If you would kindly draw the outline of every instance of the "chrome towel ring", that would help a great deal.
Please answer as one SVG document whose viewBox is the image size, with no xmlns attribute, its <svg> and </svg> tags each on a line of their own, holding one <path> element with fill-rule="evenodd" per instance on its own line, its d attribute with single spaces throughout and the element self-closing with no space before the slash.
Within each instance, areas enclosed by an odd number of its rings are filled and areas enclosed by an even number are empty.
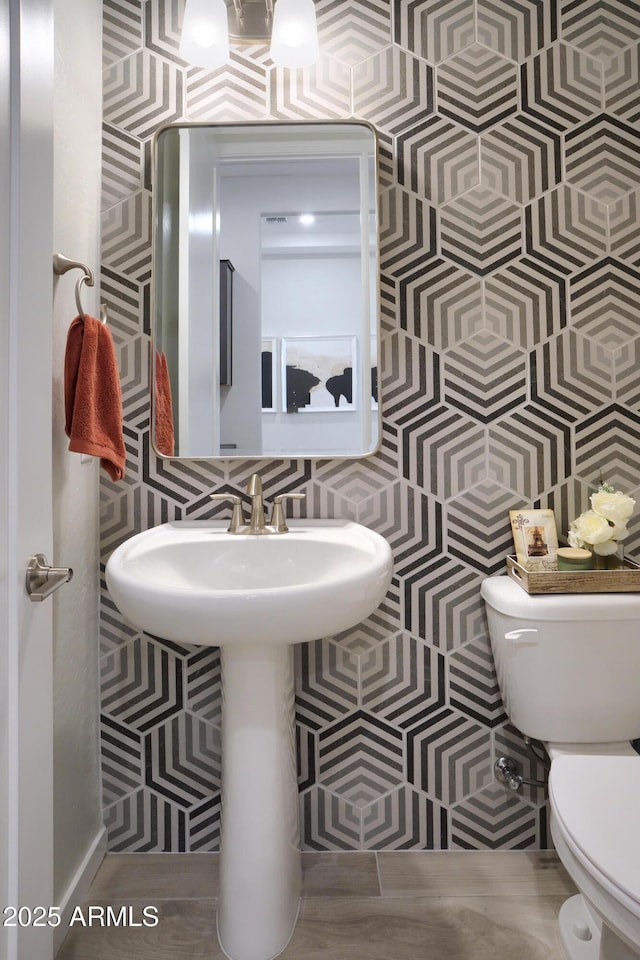
<svg viewBox="0 0 640 960">
<path fill-rule="evenodd" d="M 89 286 L 94 286 L 94 275 L 90 268 L 86 265 L 78 261 L 74 261 L 59 253 L 53 254 L 53 270 L 56 275 L 62 275 L 73 269 L 79 269 L 83 271 L 83 275 L 77 280 L 75 288 L 75 298 L 78 314 L 83 319 L 85 319 L 85 313 L 82 306 L 81 295 L 82 287 L 85 283 Z M 101 323 L 107 323 L 107 309 L 105 304 L 101 304 Z"/>
</svg>

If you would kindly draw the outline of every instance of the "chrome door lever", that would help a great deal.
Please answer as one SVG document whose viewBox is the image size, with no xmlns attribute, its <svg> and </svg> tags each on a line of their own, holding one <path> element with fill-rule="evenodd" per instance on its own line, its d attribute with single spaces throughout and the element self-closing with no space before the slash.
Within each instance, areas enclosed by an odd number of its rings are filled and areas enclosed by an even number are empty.
<svg viewBox="0 0 640 960">
<path fill-rule="evenodd" d="M 26 589 L 32 603 L 42 601 L 59 588 L 62 584 L 71 580 L 73 576 L 73 570 L 68 567 L 54 567 L 48 565 L 46 558 L 42 553 L 32 556 L 27 566 L 26 581 Z"/>
</svg>

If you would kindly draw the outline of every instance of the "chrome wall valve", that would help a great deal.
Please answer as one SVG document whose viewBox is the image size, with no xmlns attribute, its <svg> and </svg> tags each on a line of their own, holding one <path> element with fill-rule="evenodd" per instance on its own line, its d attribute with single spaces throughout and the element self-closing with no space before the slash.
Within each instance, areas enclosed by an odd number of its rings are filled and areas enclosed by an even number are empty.
<svg viewBox="0 0 640 960">
<path fill-rule="evenodd" d="M 45 599 L 61 586 L 73 578 L 73 568 L 65 567 L 56 567 L 48 565 L 46 558 L 42 553 L 32 556 L 27 566 L 26 581 L 26 590 L 32 602 L 39 602 Z"/>
</svg>

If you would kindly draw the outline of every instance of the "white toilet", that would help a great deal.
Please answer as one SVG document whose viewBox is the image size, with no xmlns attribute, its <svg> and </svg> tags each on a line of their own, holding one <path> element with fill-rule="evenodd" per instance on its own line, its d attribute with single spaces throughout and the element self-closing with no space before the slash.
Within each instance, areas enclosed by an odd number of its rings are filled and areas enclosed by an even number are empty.
<svg viewBox="0 0 640 960">
<path fill-rule="evenodd" d="M 484 579 L 481 590 L 486 606 L 492 648 L 505 709 L 513 725 L 530 738 L 543 741 L 552 761 L 549 782 L 551 833 L 559 856 L 581 893 L 565 902 L 560 912 L 560 929 L 567 956 L 573 960 L 628 960 L 640 958 L 640 756 L 629 742 L 640 737 L 640 594 L 530 595 L 506 575 Z"/>
</svg>

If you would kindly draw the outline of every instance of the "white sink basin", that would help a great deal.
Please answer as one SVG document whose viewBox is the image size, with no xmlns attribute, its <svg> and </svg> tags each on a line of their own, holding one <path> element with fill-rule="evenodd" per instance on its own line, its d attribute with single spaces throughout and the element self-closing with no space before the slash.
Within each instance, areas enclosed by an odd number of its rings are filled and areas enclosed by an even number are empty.
<svg viewBox="0 0 640 960">
<path fill-rule="evenodd" d="M 106 567 L 107 585 L 118 608 L 131 623 L 149 633 L 178 642 L 219 646 L 240 643 L 286 644 L 313 640 L 339 632 L 363 620 L 377 607 L 388 589 L 392 568 L 392 554 L 386 539 L 355 522 L 338 520 L 290 521 L 288 534 L 259 536 L 227 534 L 225 523 L 205 521 L 167 523 L 133 536 L 114 551 Z"/>
<path fill-rule="evenodd" d="M 217 928 L 223 952 L 233 960 L 273 960 L 286 946 L 296 922 L 301 884 L 301 858 L 298 841 L 298 802 L 295 759 L 293 644 L 329 636 L 357 624 L 375 610 L 388 589 L 392 572 L 392 555 L 387 541 L 356 522 L 337 520 L 290 521 L 289 532 L 279 535 L 227 534 L 226 523 L 203 521 L 167 523 L 136 535 L 115 550 L 106 567 L 106 581 L 115 602 L 129 622 L 151 634 L 177 642 L 220 646 L 223 694 L 222 729 L 222 820 Z"/>
</svg>

